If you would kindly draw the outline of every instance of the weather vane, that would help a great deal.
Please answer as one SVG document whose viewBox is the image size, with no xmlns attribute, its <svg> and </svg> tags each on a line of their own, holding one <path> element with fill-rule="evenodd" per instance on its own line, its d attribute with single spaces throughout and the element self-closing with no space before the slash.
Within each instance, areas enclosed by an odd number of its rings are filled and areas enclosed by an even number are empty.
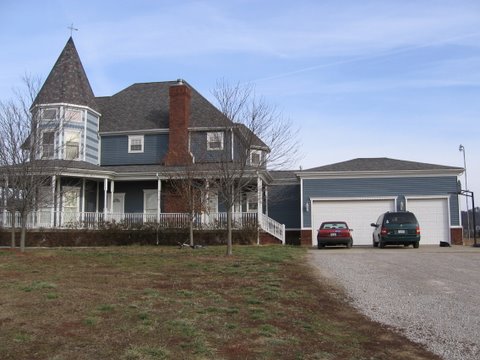
<svg viewBox="0 0 480 360">
<path fill-rule="evenodd" d="M 78 31 L 78 28 L 73 27 L 73 22 L 71 25 L 66 28 L 70 29 L 71 33 L 71 37 L 73 35 L 73 31 Z"/>
</svg>

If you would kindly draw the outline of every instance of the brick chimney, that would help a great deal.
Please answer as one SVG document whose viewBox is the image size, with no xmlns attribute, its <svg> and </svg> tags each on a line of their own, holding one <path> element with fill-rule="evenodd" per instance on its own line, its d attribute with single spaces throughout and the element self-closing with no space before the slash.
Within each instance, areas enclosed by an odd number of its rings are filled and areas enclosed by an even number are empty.
<svg viewBox="0 0 480 360">
<path fill-rule="evenodd" d="M 187 165 L 193 162 L 192 156 L 189 151 L 189 135 L 188 131 L 190 111 L 191 89 L 179 79 L 176 84 L 170 87 L 169 92 L 169 145 L 167 154 L 164 159 L 164 163 L 168 166 L 177 165 Z"/>
</svg>

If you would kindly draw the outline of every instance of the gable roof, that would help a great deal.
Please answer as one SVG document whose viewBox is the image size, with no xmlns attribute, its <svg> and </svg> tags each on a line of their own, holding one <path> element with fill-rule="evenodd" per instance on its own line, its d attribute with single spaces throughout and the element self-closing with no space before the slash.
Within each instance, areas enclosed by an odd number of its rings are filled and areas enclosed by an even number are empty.
<svg viewBox="0 0 480 360">
<path fill-rule="evenodd" d="M 80 59 L 74 43 L 72 37 L 70 37 L 33 103 L 33 106 L 41 104 L 45 104 L 66 103 L 85 106 L 89 107 L 94 110 L 98 111 L 98 109 L 93 92 Z"/>
<path fill-rule="evenodd" d="M 382 175 L 395 173 L 412 174 L 452 174 L 459 175 L 464 171 L 462 167 L 448 166 L 401 160 L 386 158 L 358 158 L 350 160 L 300 171 L 296 173 L 299 177 L 308 177 L 325 176 L 329 177 L 336 176 L 359 176 L 368 174 L 373 175 Z"/>
<path fill-rule="evenodd" d="M 100 132 L 112 132 L 169 129 L 169 88 L 177 83 L 177 81 L 167 81 L 165 82 L 137 83 L 132 85 L 112 96 L 106 97 L 97 97 L 96 100 L 99 106 L 102 117 L 100 123 Z M 191 90 L 190 121 L 190 128 L 215 128 L 232 126 L 232 122 L 228 119 L 213 105 L 198 92 L 188 84 L 184 82 Z"/>
<path fill-rule="evenodd" d="M 235 123 L 236 126 L 235 129 L 238 135 L 245 143 L 247 145 L 270 152 L 270 150 L 268 146 L 249 128 L 245 125 L 241 123 Z"/>
<path fill-rule="evenodd" d="M 417 171 L 428 170 L 455 170 L 462 172 L 464 168 L 425 163 L 408 161 L 387 158 L 358 158 L 347 161 L 327 165 L 304 170 L 304 172 L 350 172 L 357 171 L 361 172 L 378 171 Z"/>
</svg>

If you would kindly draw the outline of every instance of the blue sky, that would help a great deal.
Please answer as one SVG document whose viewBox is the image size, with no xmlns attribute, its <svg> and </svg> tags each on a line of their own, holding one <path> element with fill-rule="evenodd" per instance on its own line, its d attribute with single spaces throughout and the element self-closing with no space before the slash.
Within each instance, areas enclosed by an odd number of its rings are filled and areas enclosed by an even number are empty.
<svg viewBox="0 0 480 360">
<path fill-rule="evenodd" d="M 21 76 L 26 73 L 46 77 L 70 35 L 69 24 L 79 29 L 72 34 L 95 95 L 111 95 L 136 82 L 162 81 L 183 78 L 208 98 L 219 79 L 235 82 L 254 83 L 258 94 L 277 107 L 301 129 L 303 159 L 300 165 L 305 169 L 360 157 L 385 157 L 463 167 L 463 156 L 458 150 L 459 144 L 465 145 L 469 188 L 480 195 L 480 0 L 353 0 L 283 1 L 279 0 L 181 1 L 89 1 L 40 1 L 0 0 L 0 99 L 10 98 L 12 87 L 21 86 Z"/>
</svg>

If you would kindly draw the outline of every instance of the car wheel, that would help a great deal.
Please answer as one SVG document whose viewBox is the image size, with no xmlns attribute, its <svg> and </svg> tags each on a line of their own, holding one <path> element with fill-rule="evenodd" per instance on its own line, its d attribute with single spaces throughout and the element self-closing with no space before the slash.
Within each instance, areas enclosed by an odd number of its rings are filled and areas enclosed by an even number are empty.
<svg viewBox="0 0 480 360">
<path fill-rule="evenodd" d="M 404 247 L 407 247 L 411 244 L 404 244 Z"/>
<path fill-rule="evenodd" d="M 346 247 L 350 249 L 351 247 L 352 249 L 353 242 L 351 241 L 349 241 L 346 246 Z"/>
<path fill-rule="evenodd" d="M 378 248 L 378 244 L 379 243 L 375 242 L 374 236 L 372 239 L 373 246 L 374 248 Z"/>
<path fill-rule="evenodd" d="M 417 241 L 413 243 L 413 247 L 415 248 L 419 248 L 419 242 Z"/>
<path fill-rule="evenodd" d="M 325 245 L 321 244 L 318 244 L 318 249 L 322 249 L 326 246 Z"/>
<path fill-rule="evenodd" d="M 383 249 L 384 247 L 385 249 L 385 243 L 383 241 L 379 241 L 379 247 Z"/>
</svg>

